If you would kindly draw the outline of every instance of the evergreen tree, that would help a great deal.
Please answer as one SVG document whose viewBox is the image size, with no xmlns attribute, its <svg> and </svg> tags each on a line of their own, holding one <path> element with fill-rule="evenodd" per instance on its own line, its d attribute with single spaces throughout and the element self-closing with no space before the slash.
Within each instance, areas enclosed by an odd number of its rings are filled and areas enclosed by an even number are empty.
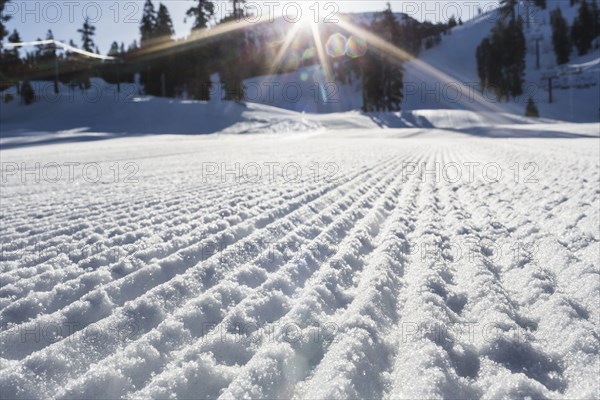
<svg viewBox="0 0 600 400">
<path fill-rule="evenodd" d="M 4 11 L 6 4 L 11 0 L 0 0 L 0 52 L 2 49 L 2 42 L 4 38 L 4 37 L 8 35 L 8 31 L 5 26 L 5 23 L 9 21 L 12 17 L 10 15 L 6 15 L 5 16 Z"/>
<path fill-rule="evenodd" d="M 131 53 L 135 52 L 139 50 L 139 46 L 137 40 L 133 40 L 133 41 L 128 47 L 128 52 Z"/>
<path fill-rule="evenodd" d="M 243 100 L 243 80 L 249 77 L 249 71 L 239 66 L 243 64 L 242 60 L 246 59 L 248 55 L 249 43 L 246 30 L 236 30 L 226 35 L 219 45 L 217 54 L 220 60 L 219 72 L 224 91 L 225 99 L 239 102 Z M 239 20 L 243 15 L 244 11 L 241 6 L 246 0 L 231 0 L 233 6 L 233 10 L 232 14 L 224 18 L 220 23 L 225 23 Z"/>
<path fill-rule="evenodd" d="M 41 68 L 47 76 L 52 76 L 54 79 L 54 90 L 57 94 L 59 90 L 58 85 L 58 80 L 56 74 L 56 64 L 58 61 L 56 51 L 56 47 L 55 43 L 51 43 L 46 45 L 41 46 L 41 52 L 40 50 L 39 60 Z M 46 40 L 54 40 L 53 32 L 49 29 L 46 36 Z"/>
<path fill-rule="evenodd" d="M 187 10 L 186 15 L 194 18 L 193 29 L 203 29 L 207 27 L 208 23 L 215 13 L 215 6 L 213 1 L 207 0 L 196 0 L 196 5 Z"/>
<path fill-rule="evenodd" d="M 177 77 L 183 69 L 181 64 L 176 62 L 173 54 L 165 54 L 152 62 L 152 67 L 154 75 L 151 79 L 157 80 L 157 92 L 162 96 L 173 97 L 176 95 Z M 159 9 L 157 16 L 155 30 L 156 39 L 163 43 L 172 41 L 171 37 L 174 33 L 173 24 L 167 7 L 161 3 Z"/>
<path fill-rule="evenodd" d="M 93 41 L 93 37 L 95 33 L 96 28 L 90 24 L 89 19 L 90 18 L 86 18 L 82 28 L 77 31 L 81 34 L 82 42 L 82 49 L 88 52 L 94 52 L 95 45 Z"/>
<path fill-rule="evenodd" d="M 488 87 L 490 83 L 489 78 L 491 74 L 490 71 L 492 68 L 492 46 L 489 38 L 485 38 L 478 47 L 476 51 L 477 64 L 478 74 L 480 81 L 480 86 L 482 90 Z"/>
<path fill-rule="evenodd" d="M 117 86 L 117 91 L 120 92 L 121 76 L 122 65 L 117 61 L 112 61 L 109 63 L 105 64 L 102 70 L 102 77 L 106 82 L 116 84 Z M 120 50 L 119 45 L 116 41 L 113 41 L 107 55 L 114 58 L 122 57 Z"/>
<path fill-rule="evenodd" d="M 521 95 L 525 65 L 526 44 L 523 29 L 523 21 L 520 19 L 506 23 L 500 20 L 492 30 L 491 37 L 484 39 L 478 48 L 476 54 L 478 66 L 478 73 L 480 78 L 482 91 L 489 88 L 495 93 L 499 100 L 503 100 Z"/>
<path fill-rule="evenodd" d="M 592 12 L 594 19 L 594 26 L 593 30 L 594 34 L 594 37 L 598 37 L 600 34 L 600 8 L 598 4 L 598 0 L 592 0 L 591 3 Z"/>
<path fill-rule="evenodd" d="M 380 61 L 373 51 L 369 50 L 367 54 L 359 60 L 361 65 L 362 79 L 363 111 L 368 112 L 373 112 L 383 109 L 382 100 L 384 96 L 382 88 L 381 69 L 379 65 Z"/>
<path fill-rule="evenodd" d="M 458 25 L 456 18 L 453 16 L 451 16 L 448 22 L 448 26 L 450 29 Z"/>
<path fill-rule="evenodd" d="M 571 35 L 573 43 L 577 49 L 579 55 L 586 55 L 590 50 L 594 39 L 598 33 L 596 30 L 596 18 L 592 10 L 586 0 L 581 0 L 578 14 L 573 23 L 571 31 Z"/>
<path fill-rule="evenodd" d="M 160 3 L 158 13 L 157 12 L 156 25 L 154 31 L 155 35 L 160 38 L 170 38 L 175 32 L 173 27 L 173 23 L 169 12 L 167 8 L 164 4 Z"/>
<path fill-rule="evenodd" d="M 526 107 L 525 114 L 526 117 L 539 118 L 539 112 L 537 108 L 536 104 L 533 98 L 529 97 Z"/>
<path fill-rule="evenodd" d="M 244 15 L 244 11 L 243 6 L 246 2 L 246 0 L 230 0 L 233 6 L 233 14 L 232 12 L 233 17 L 237 20 L 241 19 Z"/>
<path fill-rule="evenodd" d="M 6 48 L 2 54 L 0 66 L 0 91 L 16 84 L 18 89 L 18 81 L 23 74 L 23 64 L 20 57 L 18 47 Z M 19 34 L 15 29 L 8 37 L 8 41 L 11 43 L 20 43 L 21 39 Z"/>
<path fill-rule="evenodd" d="M 22 42 L 21 38 L 17 30 L 15 28 L 8 38 L 9 43 L 18 43 Z M 19 56 L 18 48 L 17 47 L 13 47 L 5 52 L 9 53 L 18 58 Z"/>
<path fill-rule="evenodd" d="M 96 28 L 89 23 L 89 18 L 86 18 L 82 28 L 78 30 L 82 38 L 82 49 L 93 54 L 97 48 L 94 43 L 93 38 Z M 71 80 L 72 84 L 78 84 L 81 89 L 88 89 L 91 85 L 90 78 L 93 73 L 89 64 L 85 64 L 85 66 L 79 69 L 79 71 L 74 74 Z M 77 57 L 80 63 L 84 63 L 81 57 Z"/>
<path fill-rule="evenodd" d="M 224 92 L 224 99 L 239 102 L 243 101 L 243 90 L 244 70 L 240 68 L 243 51 L 242 51 L 245 41 L 244 32 L 234 32 L 228 40 L 222 41 L 219 49 L 219 53 L 221 64 L 219 68 L 219 72 Z"/>
<path fill-rule="evenodd" d="M 526 40 L 523 29 L 523 21 L 520 16 L 516 22 L 511 21 L 508 26 L 505 32 L 509 39 L 504 48 L 508 56 L 504 67 L 504 71 L 508 85 L 508 94 L 514 98 L 521 95 L 523 92 L 522 88 L 526 65 L 525 61 L 526 51 Z"/>
<path fill-rule="evenodd" d="M 25 80 L 23 84 L 22 83 L 21 92 L 20 90 L 22 100 L 25 105 L 29 105 L 33 103 L 35 100 L 35 94 L 33 88 L 30 83 L 29 80 Z"/>
<path fill-rule="evenodd" d="M 569 36 L 569 31 L 567 23 L 563 16 L 560 8 L 557 8 L 550 13 L 550 20 L 552 28 L 552 40 L 557 62 L 560 65 L 569 63 L 572 46 Z"/>
<path fill-rule="evenodd" d="M 112 42 L 111 46 L 107 55 L 111 57 L 115 57 L 119 55 L 120 53 L 120 51 L 118 43 L 115 41 Z"/>
<path fill-rule="evenodd" d="M 399 111 L 401 108 L 401 104 L 403 96 L 403 67 L 401 63 L 391 57 L 386 57 L 383 61 L 383 76 L 384 92 L 383 104 L 384 110 L 391 111 Z M 391 8 L 391 6 L 388 2 L 387 8 L 383 13 L 383 18 L 379 27 L 377 27 L 380 34 L 388 37 L 393 44 L 397 44 L 399 40 L 399 36 L 400 26 Z"/>
<path fill-rule="evenodd" d="M 403 97 L 403 67 L 402 63 L 381 51 L 370 50 L 362 60 L 363 92 L 363 109 L 368 112 L 375 111 L 400 111 Z M 386 10 L 382 12 L 380 19 L 376 20 L 371 26 L 371 30 L 388 41 L 393 44 L 398 45 L 401 39 L 400 33 L 401 27 L 392 11 L 389 2 Z"/>
<path fill-rule="evenodd" d="M 35 45 L 35 51 L 33 55 L 33 64 L 37 64 L 40 60 L 41 56 L 44 51 L 45 47 L 46 46 L 42 44 L 39 44 Z M 36 41 L 39 42 L 43 40 L 39 37 L 37 37 Z"/>
<path fill-rule="evenodd" d="M 146 0 L 144 5 L 142 17 L 140 25 L 140 45 L 142 49 L 153 44 L 158 36 L 157 33 L 157 13 L 152 0 Z M 157 68 L 156 53 L 153 58 L 148 59 L 144 59 L 140 66 L 140 78 L 141 82 L 144 86 L 145 93 L 149 95 L 161 96 L 161 74 Z"/>
<path fill-rule="evenodd" d="M 56 57 L 56 45 L 53 43 L 45 45 L 44 45 L 41 51 L 41 58 L 43 58 L 45 62 L 46 61 L 53 61 Z M 54 36 L 53 35 L 52 30 L 48 30 L 46 37 L 46 40 L 54 40 Z"/>
<path fill-rule="evenodd" d="M 144 7 L 140 26 L 141 42 L 142 47 L 150 41 L 156 37 L 155 32 L 156 25 L 157 19 L 157 14 L 153 4 L 151 0 L 146 0 Z"/>
</svg>

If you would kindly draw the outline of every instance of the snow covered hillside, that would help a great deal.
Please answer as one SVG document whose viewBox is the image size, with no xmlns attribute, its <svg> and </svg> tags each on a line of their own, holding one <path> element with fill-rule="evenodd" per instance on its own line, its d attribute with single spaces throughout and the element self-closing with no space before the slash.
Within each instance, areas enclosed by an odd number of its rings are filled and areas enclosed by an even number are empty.
<svg viewBox="0 0 600 400">
<path fill-rule="evenodd" d="M 600 168 L 598 138 L 485 139 L 440 129 L 328 131 L 282 135 L 147 136 L 2 150 L 0 303 L 1 349 L 0 388 L 5 399 L 180 398 L 598 398 L 599 261 Z M 562 135 L 574 128 L 561 124 Z"/>
<path fill-rule="evenodd" d="M 54 95 L 52 82 L 34 82 L 34 89 L 40 101 L 26 108 L 17 99 L 9 103 L 2 102 L 0 117 L 2 124 L 2 138 L 12 137 L 21 132 L 73 132 L 128 134 L 163 133 L 214 133 L 230 127 L 237 132 L 248 132 L 238 124 L 246 122 L 249 115 L 246 110 L 259 108 L 283 119 L 272 131 L 314 130 L 321 126 L 314 115 L 297 118 L 298 114 L 354 113 L 362 107 L 361 81 L 355 77 L 346 84 L 326 84 L 322 68 L 316 65 L 299 68 L 293 72 L 252 78 L 245 81 L 244 99 L 248 107 L 219 100 L 225 95 L 217 74 L 213 78 L 212 101 L 205 103 L 140 96 L 144 89 L 140 85 L 124 84 L 119 94 L 115 86 L 96 79 L 92 80 L 92 88 L 83 92 L 61 84 L 60 95 Z M 557 67 L 552 46 L 549 12 L 559 6 L 570 25 L 576 14 L 577 6 L 570 6 L 568 1 L 549 1 L 546 10 L 534 9 L 526 32 L 527 52 L 524 95 L 508 102 L 498 102 L 492 93 L 480 94 L 475 53 L 477 46 L 490 32 L 498 18 L 498 11 L 491 11 L 452 29 L 451 34 L 443 36 L 441 44 L 422 52 L 418 60 L 405 63 L 403 113 L 375 119 L 385 121 L 384 126 L 391 127 L 411 126 L 415 111 L 426 110 L 455 110 L 515 115 L 507 120 L 513 122 L 523 115 L 528 97 L 533 97 L 543 119 L 577 122 L 597 122 L 600 117 L 600 53 L 597 48 L 582 58 L 573 53 L 570 65 Z M 536 70 L 535 38 L 540 38 L 541 68 Z M 353 21 L 365 23 L 374 18 L 374 13 L 353 15 Z M 548 76 L 554 76 L 553 103 L 549 105 Z M 252 117 L 251 127 L 275 125 Z M 272 29 L 282 30 L 287 26 L 276 23 Z M 18 98 L 14 87 L 5 92 Z M 363 128 L 367 116 L 356 127 Z M 397 14 L 396 18 L 403 19 L 403 14 Z M 295 111 L 291 115 L 282 110 Z"/>
<path fill-rule="evenodd" d="M 484 104 L 480 104 L 473 99 L 473 90 L 479 83 L 475 53 L 477 47 L 489 33 L 499 18 L 499 11 L 495 10 L 485 14 L 452 29 L 452 34 L 444 37 L 442 44 L 421 54 L 419 60 L 434 67 L 445 74 L 451 84 L 430 71 L 423 69 L 421 63 L 410 63 L 406 64 L 405 85 L 405 100 L 402 108 L 406 110 L 435 109 L 500 110 L 523 116 L 528 96 L 534 97 L 542 117 L 566 121 L 583 122 L 599 121 L 600 115 L 600 50 L 596 49 L 586 56 L 579 57 L 573 52 L 569 66 L 557 66 L 552 43 L 552 32 L 549 13 L 559 6 L 570 26 L 575 17 L 578 5 L 570 6 L 569 1 L 557 0 L 548 0 L 546 10 L 532 7 L 530 11 L 530 24 L 525 29 L 527 44 L 526 71 L 523 97 L 507 102 L 497 102 L 492 92 L 483 96 Z M 558 76 L 554 82 L 553 103 L 549 104 L 548 82 L 546 76 Z M 536 38 L 540 38 L 540 69 L 536 70 Z M 521 6 L 519 14 L 524 16 L 525 8 Z"/>
<path fill-rule="evenodd" d="M 548 0 L 546 11 L 532 6 L 529 10 L 529 24 L 525 29 L 527 44 L 526 71 L 523 96 L 508 102 L 498 102 L 491 92 L 477 99 L 479 80 L 477 72 L 476 49 L 483 39 L 488 36 L 499 18 L 500 12 L 496 10 L 490 11 L 451 30 L 451 34 L 442 36 L 442 43 L 421 53 L 417 62 L 409 62 L 405 65 L 403 110 L 450 109 L 504 112 L 523 116 L 526 102 L 530 96 L 535 99 L 542 117 L 575 122 L 594 122 L 600 118 L 600 51 L 596 49 L 586 56 L 579 56 L 573 51 L 571 62 L 565 66 L 557 66 L 552 45 L 552 30 L 550 24 L 550 12 L 559 7 L 570 26 L 577 13 L 578 5 L 570 6 L 569 1 Z M 362 107 L 362 95 L 360 91 L 360 80 L 327 88 L 323 95 L 314 87 L 324 81 L 320 67 L 304 67 L 294 72 L 275 76 L 255 78 L 245 81 L 252 89 L 249 96 L 251 101 L 291 110 L 314 113 L 351 111 Z M 376 15 L 367 13 L 353 16 L 355 22 L 367 25 Z M 552 105 L 549 102 L 548 76 L 555 76 Z M 536 38 L 540 38 L 540 70 L 536 65 Z M 267 90 L 276 81 L 280 90 Z M 525 18 L 525 8 L 521 5 L 518 12 Z M 396 18 L 401 22 L 404 16 L 397 13 Z M 343 29 L 339 29 L 340 33 L 348 35 Z"/>
</svg>

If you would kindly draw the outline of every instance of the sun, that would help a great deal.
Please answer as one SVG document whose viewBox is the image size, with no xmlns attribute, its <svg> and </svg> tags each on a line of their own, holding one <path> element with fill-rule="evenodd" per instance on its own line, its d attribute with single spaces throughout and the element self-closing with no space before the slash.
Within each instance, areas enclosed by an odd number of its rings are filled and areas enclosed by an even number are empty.
<svg viewBox="0 0 600 400">
<path fill-rule="evenodd" d="M 320 25 L 318 21 L 318 3 L 298 2 L 292 2 L 293 6 L 289 5 L 286 9 L 285 14 L 285 20 L 293 25 L 286 34 L 285 39 L 272 63 L 269 71 L 269 75 L 276 74 L 285 56 L 295 39 L 300 35 L 302 31 L 308 31 L 312 40 L 312 45 L 315 49 L 318 57 L 319 63 L 323 70 L 326 81 L 331 83 L 333 76 L 320 34 Z"/>
<path fill-rule="evenodd" d="M 296 24 L 307 26 L 313 25 L 317 24 L 318 20 L 318 9 L 315 8 L 319 6 L 314 3 L 305 1 L 298 2 L 288 2 L 284 8 L 284 14 L 286 21 Z"/>
<path fill-rule="evenodd" d="M 300 23 L 311 26 L 313 25 L 317 25 L 318 21 L 318 11 L 315 12 L 315 4 L 308 2 L 299 2 L 301 9 L 302 14 L 301 15 Z"/>
</svg>

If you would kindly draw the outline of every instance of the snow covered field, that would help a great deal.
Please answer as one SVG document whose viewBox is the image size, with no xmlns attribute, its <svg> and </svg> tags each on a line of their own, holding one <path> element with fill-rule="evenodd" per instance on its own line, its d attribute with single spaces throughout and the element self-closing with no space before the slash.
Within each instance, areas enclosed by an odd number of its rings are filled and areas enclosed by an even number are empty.
<svg viewBox="0 0 600 400">
<path fill-rule="evenodd" d="M 464 132 L 414 127 L 406 130 L 355 129 L 348 132 L 323 129 L 288 135 L 146 136 L 2 149 L 0 302 L 2 398 L 412 398 L 599 398 L 599 297 L 600 151 L 597 135 L 597 124 L 496 127 L 486 130 L 471 123 Z M 483 131 L 511 139 L 480 138 Z M 333 124 L 323 116 L 322 126 Z"/>
</svg>

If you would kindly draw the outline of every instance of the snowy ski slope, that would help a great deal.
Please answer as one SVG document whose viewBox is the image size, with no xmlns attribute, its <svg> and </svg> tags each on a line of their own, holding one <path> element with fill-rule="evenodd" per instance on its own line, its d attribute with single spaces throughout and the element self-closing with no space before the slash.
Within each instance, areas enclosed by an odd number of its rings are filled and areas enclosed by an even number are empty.
<svg viewBox="0 0 600 400">
<path fill-rule="evenodd" d="M 1 398 L 307 398 L 599 398 L 599 268 L 600 174 L 598 138 L 489 139 L 438 130 L 434 138 L 415 131 L 403 139 L 398 131 L 355 130 L 287 135 L 150 136 L 8 149 L 1 152 L 3 165 L 0 284 L 1 361 L 0 378 Z"/>
</svg>

